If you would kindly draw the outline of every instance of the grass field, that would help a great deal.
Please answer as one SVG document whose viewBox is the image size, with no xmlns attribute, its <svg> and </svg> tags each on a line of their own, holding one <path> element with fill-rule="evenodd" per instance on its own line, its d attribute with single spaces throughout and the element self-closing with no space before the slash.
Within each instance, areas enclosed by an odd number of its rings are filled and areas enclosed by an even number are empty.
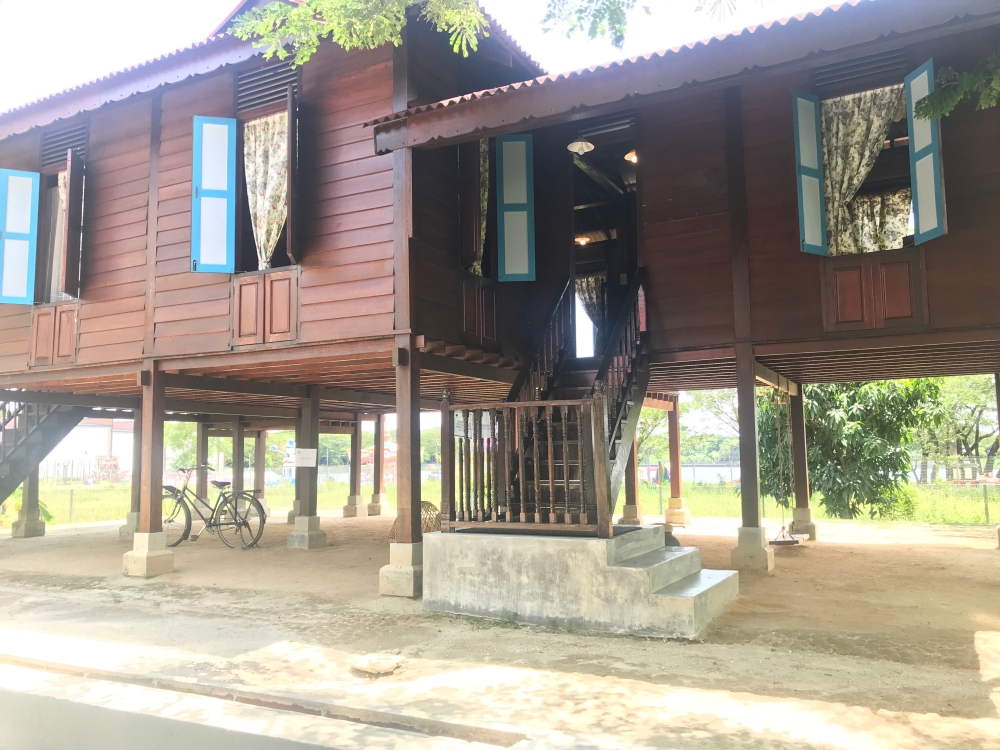
<svg viewBox="0 0 1000 750">
<path fill-rule="evenodd" d="M 982 487 L 935 483 L 927 485 L 910 485 L 913 501 L 912 512 L 891 520 L 949 524 L 1000 524 L 1000 487 L 988 486 L 985 501 Z M 123 520 L 130 509 L 130 488 L 126 484 L 66 485 L 43 482 L 40 487 L 40 499 L 57 524 Z M 720 484 L 689 484 L 684 487 L 685 502 L 694 517 L 740 517 L 740 498 L 736 487 Z M 324 511 L 339 511 L 347 503 L 348 487 L 347 482 L 328 482 L 319 484 L 319 510 Z M 294 485 L 284 484 L 266 489 L 267 504 L 273 508 L 291 508 L 294 495 Z M 661 515 L 658 487 L 644 483 L 640 488 L 640 501 L 645 515 Z M 422 486 L 423 499 L 440 505 L 440 481 L 427 481 Z M 17 516 L 13 506 L 20 501 L 12 498 L 0 516 L 0 527 L 8 527 Z M 772 498 L 764 498 L 764 518 L 781 519 L 781 511 Z M 813 502 L 816 520 L 829 520 L 817 496 Z M 387 502 L 395 509 L 396 486 L 387 485 Z M 670 488 L 664 487 L 663 505 L 667 505 Z M 625 500 L 622 492 L 617 505 L 619 512 Z M 370 496 L 371 486 L 362 488 L 365 495 Z M 988 500 L 989 515 L 985 512 Z"/>
</svg>

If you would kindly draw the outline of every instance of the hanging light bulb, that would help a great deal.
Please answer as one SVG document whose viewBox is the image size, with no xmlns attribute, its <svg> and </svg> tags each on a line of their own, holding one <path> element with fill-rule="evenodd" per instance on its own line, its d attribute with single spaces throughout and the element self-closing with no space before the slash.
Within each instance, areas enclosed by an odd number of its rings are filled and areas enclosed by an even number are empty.
<svg viewBox="0 0 1000 750">
<path fill-rule="evenodd" d="M 633 164 L 637 164 L 638 160 L 637 154 L 635 148 L 625 155 L 624 159 Z"/>
<path fill-rule="evenodd" d="M 590 242 L 590 238 L 585 236 L 580 237 L 576 238 L 576 243 L 581 246 L 586 246 Z"/>
<path fill-rule="evenodd" d="M 571 152 L 580 156 L 581 156 L 594 150 L 595 146 L 585 138 L 579 137 L 566 147 Z"/>
</svg>

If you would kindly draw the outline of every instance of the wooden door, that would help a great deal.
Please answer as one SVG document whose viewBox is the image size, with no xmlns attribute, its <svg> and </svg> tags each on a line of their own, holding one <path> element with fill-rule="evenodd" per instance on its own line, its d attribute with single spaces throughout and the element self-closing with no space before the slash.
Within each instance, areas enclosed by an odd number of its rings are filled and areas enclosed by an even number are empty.
<svg viewBox="0 0 1000 750">
<path fill-rule="evenodd" d="M 240 346 L 264 343 L 264 275 L 259 274 L 235 277 L 233 292 L 233 341 L 235 346 Z"/>
<path fill-rule="evenodd" d="M 297 273 L 293 271 L 276 271 L 263 274 L 265 295 L 264 306 L 265 312 L 264 339 L 265 343 L 288 341 L 297 339 L 297 314 L 298 310 L 297 293 Z"/>
<path fill-rule="evenodd" d="M 34 309 L 30 366 L 49 365 L 53 364 L 54 356 L 56 308 L 49 306 Z"/>
<path fill-rule="evenodd" d="M 78 309 L 75 304 L 56 307 L 55 318 L 54 341 L 53 350 L 54 362 L 58 364 L 75 362 L 77 350 Z"/>
</svg>

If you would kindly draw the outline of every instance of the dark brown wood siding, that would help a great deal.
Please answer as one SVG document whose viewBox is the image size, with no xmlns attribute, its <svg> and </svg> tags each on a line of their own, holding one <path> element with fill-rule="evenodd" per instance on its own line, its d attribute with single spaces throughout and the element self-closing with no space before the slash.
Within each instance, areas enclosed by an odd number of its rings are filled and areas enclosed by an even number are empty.
<svg viewBox="0 0 1000 750">
<path fill-rule="evenodd" d="M 652 292 L 647 298 L 647 323 L 654 350 L 733 342 L 734 336 L 732 261 L 725 150 L 725 105 L 722 91 L 693 95 L 680 106 L 674 103 L 638 110 L 641 194 L 642 255 Z"/>
<path fill-rule="evenodd" d="M 193 126 L 193 116 L 233 117 L 233 74 L 226 72 L 165 91 L 162 100 L 156 236 L 156 272 L 154 314 L 154 356 L 226 351 L 229 347 L 231 322 L 230 307 L 231 286 L 229 274 L 191 273 L 191 201 Z"/>
<path fill-rule="evenodd" d="M 86 169 L 86 198 L 83 252 L 81 266 L 81 299 L 78 365 L 138 359 L 143 353 L 146 277 L 147 217 L 151 120 L 151 101 L 146 99 L 95 113 L 91 120 Z"/>
<path fill-rule="evenodd" d="M 302 255 L 300 289 L 300 342 L 354 338 L 393 331 L 392 156 L 375 156 L 373 131 L 362 124 L 392 111 L 392 46 L 373 51 L 347 53 L 327 43 L 303 70 L 303 91 L 300 118 L 300 149 L 302 169 L 299 194 L 303 203 L 303 222 L 299 231 Z"/>
</svg>

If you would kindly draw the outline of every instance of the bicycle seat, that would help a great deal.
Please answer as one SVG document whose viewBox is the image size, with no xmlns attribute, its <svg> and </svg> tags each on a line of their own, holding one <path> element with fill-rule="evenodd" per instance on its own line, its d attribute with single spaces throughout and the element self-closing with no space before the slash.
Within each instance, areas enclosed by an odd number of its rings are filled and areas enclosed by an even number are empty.
<svg viewBox="0 0 1000 750">
<path fill-rule="evenodd" d="M 211 484 L 218 489 L 223 489 L 227 488 L 231 486 L 231 482 L 225 481 L 215 480 L 211 480 Z"/>
</svg>

